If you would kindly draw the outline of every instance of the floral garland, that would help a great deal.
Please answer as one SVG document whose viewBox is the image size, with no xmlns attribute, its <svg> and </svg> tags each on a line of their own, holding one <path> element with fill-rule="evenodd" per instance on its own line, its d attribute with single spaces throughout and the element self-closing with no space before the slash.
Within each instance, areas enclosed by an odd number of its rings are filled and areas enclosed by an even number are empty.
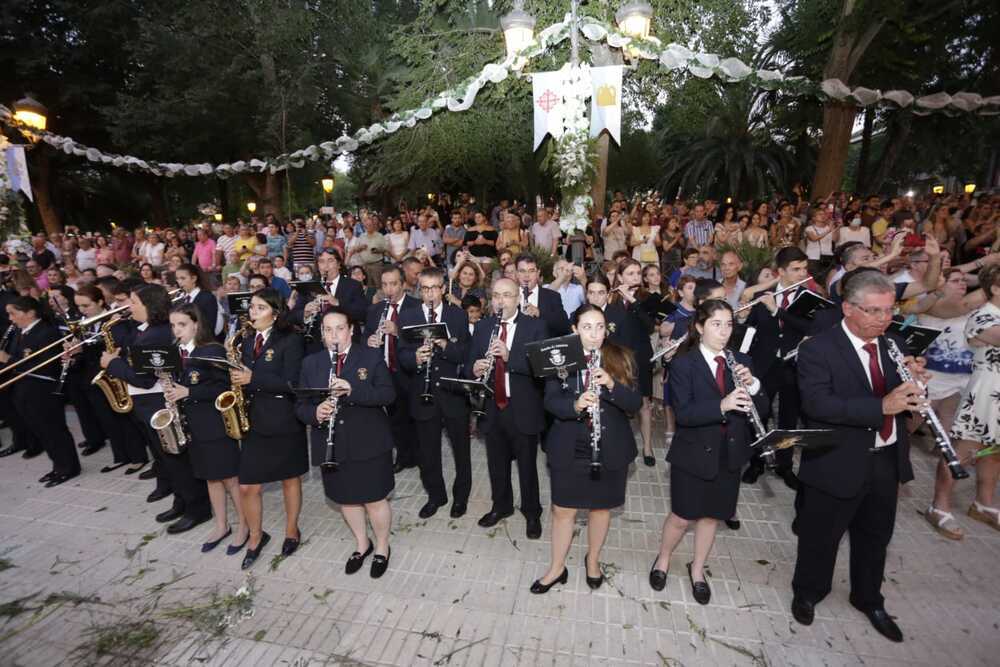
<svg viewBox="0 0 1000 667">
<path fill-rule="evenodd" d="M 20 204 L 17 193 L 11 189 L 11 185 L 7 169 L 6 149 L 9 145 L 6 137 L 0 133 L 0 233 L 5 239 L 23 228 L 23 210 Z"/>
<path fill-rule="evenodd" d="M 587 101 L 591 95 L 591 79 L 589 66 L 585 64 L 578 66 L 567 64 L 562 68 L 563 131 L 555 146 L 555 159 L 551 161 L 551 167 L 560 185 L 562 199 L 560 226 L 563 231 L 569 233 L 585 230 L 589 222 L 589 214 L 593 203 L 590 193 L 591 180 L 596 170 L 594 145 L 589 136 L 590 123 L 587 114 Z"/>
</svg>

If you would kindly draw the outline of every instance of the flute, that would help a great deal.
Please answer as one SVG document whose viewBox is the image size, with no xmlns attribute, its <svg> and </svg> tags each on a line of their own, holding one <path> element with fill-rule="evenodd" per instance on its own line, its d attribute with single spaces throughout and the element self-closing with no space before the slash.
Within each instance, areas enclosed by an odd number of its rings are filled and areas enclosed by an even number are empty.
<svg viewBox="0 0 1000 667">
<path fill-rule="evenodd" d="M 765 294 L 741 306 L 735 310 L 734 314 L 737 314 L 751 308 L 758 303 L 764 300 L 768 296 L 777 296 L 785 292 L 796 288 L 808 282 L 813 278 L 808 277 L 793 284 Z"/>
</svg>

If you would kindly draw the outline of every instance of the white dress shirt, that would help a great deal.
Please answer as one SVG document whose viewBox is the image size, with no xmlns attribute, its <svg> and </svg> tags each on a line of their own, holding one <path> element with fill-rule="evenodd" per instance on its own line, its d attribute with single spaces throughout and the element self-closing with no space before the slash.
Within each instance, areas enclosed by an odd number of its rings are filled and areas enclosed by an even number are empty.
<svg viewBox="0 0 1000 667">
<path fill-rule="evenodd" d="M 509 319 L 505 320 L 501 320 L 501 323 L 506 322 L 506 340 L 505 344 L 508 349 L 509 350 L 514 337 L 517 324 L 517 314 L 515 311 L 515 315 Z M 511 391 L 509 365 L 510 358 L 508 354 L 508 359 L 505 363 L 505 372 L 504 379 L 507 397 L 511 398 Z"/>
<path fill-rule="evenodd" d="M 443 308 L 443 301 L 436 306 L 433 310 L 435 314 L 435 322 L 438 323 L 442 322 Z M 430 313 L 432 309 L 426 305 L 424 305 L 423 308 L 426 322 L 430 323 L 431 319 Z"/>
<path fill-rule="evenodd" d="M 699 350 L 708 365 L 713 377 L 716 375 L 717 363 L 715 359 L 718 356 L 725 356 L 724 352 L 715 353 L 702 343 L 699 346 Z M 754 376 L 748 388 L 748 393 L 752 396 L 756 395 L 759 391 L 761 387 L 760 381 Z M 723 367 L 725 367 L 725 362 L 723 361 Z M 735 377 L 734 382 L 735 385 Z"/>
<path fill-rule="evenodd" d="M 871 387 L 871 375 L 869 366 L 870 360 L 868 352 L 862 348 L 867 342 L 853 334 L 846 325 L 843 320 L 840 325 L 848 337 L 856 353 Z M 875 429 L 875 449 L 893 444 L 897 441 L 897 427 L 895 417 L 892 422 L 892 431 L 888 438 L 883 440 L 880 434 L 879 429 Z M 882 366 L 878 338 L 869 342 L 875 343 L 879 366 L 882 370 L 883 376 L 887 376 L 885 370 Z"/>
</svg>

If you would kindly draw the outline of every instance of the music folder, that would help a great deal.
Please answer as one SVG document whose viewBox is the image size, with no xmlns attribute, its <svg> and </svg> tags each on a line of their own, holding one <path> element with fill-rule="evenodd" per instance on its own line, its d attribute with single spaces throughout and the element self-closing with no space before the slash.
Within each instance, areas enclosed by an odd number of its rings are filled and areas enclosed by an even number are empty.
<svg viewBox="0 0 1000 667">
<path fill-rule="evenodd" d="M 834 307 L 837 304 L 809 290 L 802 290 L 799 295 L 789 306 L 787 310 L 789 313 L 807 320 L 812 320 L 818 310 L 822 310 Z"/>
<path fill-rule="evenodd" d="M 236 316 L 247 316 L 249 313 L 251 297 L 253 293 L 249 291 L 243 292 L 234 292 L 227 295 L 227 302 L 230 314 Z"/>
<path fill-rule="evenodd" d="M 774 429 L 751 444 L 752 448 L 760 450 L 764 454 L 776 452 L 793 447 L 812 450 L 824 449 L 834 447 L 840 444 L 836 431 L 829 429 Z"/>
<path fill-rule="evenodd" d="M 908 324 L 903 321 L 893 320 L 889 325 L 887 332 L 894 334 L 903 344 L 903 352 L 917 357 L 925 354 L 927 349 L 943 331 L 939 329 L 913 324 Z"/>
<path fill-rule="evenodd" d="M 464 394 L 470 397 L 474 396 L 478 392 L 485 389 L 488 393 L 493 394 L 493 388 L 479 380 L 448 377 L 441 377 L 439 380 L 440 385 L 451 392 Z"/>
<path fill-rule="evenodd" d="M 423 344 L 427 340 L 451 340 L 450 333 L 446 322 L 436 322 L 406 326 L 401 328 L 400 335 L 407 341 Z"/>
<path fill-rule="evenodd" d="M 526 351 L 534 375 L 541 378 L 556 376 L 564 379 L 569 374 L 585 366 L 584 352 L 578 333 L 565 336 L 547 339 L 526 344 Z"/>
<path fill-rule="evenodd" d="M 293 290 L 298 291 L 301 297 L 307 297 L 310 299 L 323 295 L 328 294 L 326 287 L 321 281 L 291 281 L 288 286 Z"/>
<path fill-rule="evenodd" d="M 169 373 L 181 367 L 181 359 L 179 350 L 175 345 L 155 345 L 133 346 L 129 348 L 130 363 L 137 373 Z"/>
</svg>

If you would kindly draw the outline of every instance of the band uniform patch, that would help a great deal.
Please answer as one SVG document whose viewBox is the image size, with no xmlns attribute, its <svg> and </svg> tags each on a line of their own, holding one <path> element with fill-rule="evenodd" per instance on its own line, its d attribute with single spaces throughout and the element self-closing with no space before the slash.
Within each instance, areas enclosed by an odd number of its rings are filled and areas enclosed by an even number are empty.
<svg viewBox="0 0 1000 667">
<path fill-rule="evenodd" d="M 23 357 L 27 357 L 31 355 L 33 351 L 29 348 L 25 348 L 23 351 Z"/>
<path fill-rule="evenodd" d="M 192 385 L 199 383 L 200 379 L 200 375 L 198 371 L 192 371 L 189 375 L 189 380 Z"/>
<path fill-rule="evenodd" d="M 608 331 L 612 334 L 616 333 L 616 323 L 613 322 L 609 322 L 607 326 Z"/>
<path fill-rule="evenodd" d="M 272 361 L 274 356 L 274 350 L 272 349 L 268 349 L 265 354 L 264 361 L 268 362 Z"/>
<path fill-rule="evenodd" d="M 368 370 L 365 368 L 359 368 L 357 372 L 357 376 L 359 380 L 363 381 L 367 380 L 368 376 Z"/>
</svg>

